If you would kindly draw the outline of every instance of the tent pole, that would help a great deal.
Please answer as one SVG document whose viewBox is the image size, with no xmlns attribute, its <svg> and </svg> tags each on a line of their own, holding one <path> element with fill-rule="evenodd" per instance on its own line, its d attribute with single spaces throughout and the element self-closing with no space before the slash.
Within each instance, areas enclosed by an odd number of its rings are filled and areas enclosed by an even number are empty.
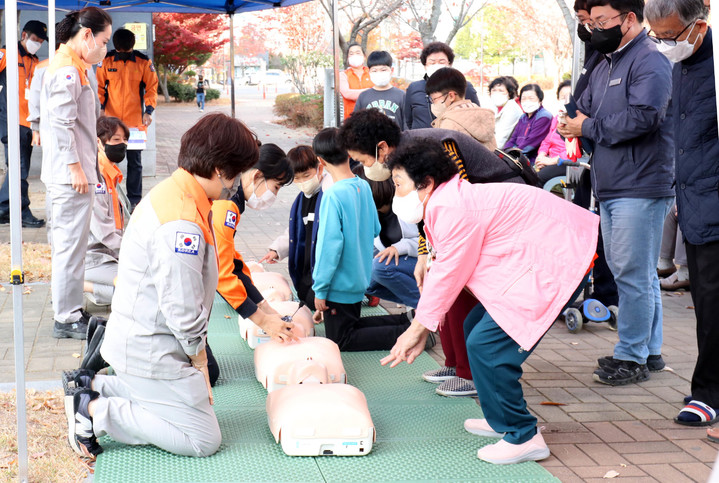
<svg viewBox="0 0 719 483">
<path fill-rule="evenodd" d="M 235 93 L 235 52 L 234 43 L 235 45 L 234 36 L 234 13 L 229 13 L 230 23 L 230 78 L 231 100 L 231 114 L 234 119 L 236 116 Z"/>
<path fill-rule="evenodd" d="M 339 37 L 338 12 L 338 0 L 332 0 L 332 18 L 333 40 L 333 59 L 334 81 L 334 87 L 333 91 L 334 95 L 334 108 L 335 126 L 337 127 L 341 126 L 340 107 L 341 98 L 339 88 L 339 76 L 340 54 L 341 56 Z"/>
<path fill-rule="evenodd" d="M 5 23 L 7 66 L 7 88 L 1 95 L 7 95 L 8 155 L 8 168 L 11 232 L 11 278 L 13 297 L 14 343 L 17 421 L 18 471 L 18 479 L 22 482 L 28 482 L 28 459 L 24 361 L 23 304 L 22 242 L 21 221 L 19 128 L 19 84 L 18 69 L 17 0 L 10 0 L 5 3 Z"/>
<path fill-rule="evenodd" d="M 48 0 L 48 57 L 51 62 L 55 54 L 56 34 L 56 11 L 55 0 Z"/>
</svg>

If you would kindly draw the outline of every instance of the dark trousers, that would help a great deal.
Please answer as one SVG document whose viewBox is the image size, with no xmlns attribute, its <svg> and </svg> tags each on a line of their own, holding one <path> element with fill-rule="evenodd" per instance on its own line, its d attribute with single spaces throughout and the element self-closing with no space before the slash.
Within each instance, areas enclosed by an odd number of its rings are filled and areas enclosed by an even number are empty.
<svg viewBox="0 0 719 483">
<path fill-rule="evenodd" d="M 315 298 L 315 294 L 311 287 L 311 285 L 307 285 L 300 282 L 296 288 L 298 298 L 302 304 L 306 305 L 310 310 L 314 311 L 316 310 L 314 302 Z"/>
<path fill-rule="evenodd" d="M 26 212 L 29 208 L 30 203 L 28 189 L 28 183 L 27 179 L 29 174 L 32 151 L 32 130 L 24 126 L 19 126 L 20 130 L 20 151 L 21 185 L 21 203 L 22 213 Z M 0 189 L 0 212 L 9 213 L 9 171 Z M 9 165 L 9 156 L 8 151 L 7 138 L 3 138 L 6 163 Z"/>
<path fill-rule="evenodd" d="M 474 296 L 466 290 L 462 290 L 454 303 L 448 312 L 444 323 L 440 325 L 439 334 L 445 356 L 445 366 L 450 367 L 455 367 L 457 376 L 465 379 L 472 380 L 472 375 L 468 357 L 464 331 L 463 327 L 465 320 L 472 309 L 476 306 L 478 302 Z"/>
<path fill-rule="evenodd" d="M 691 293 L 694 305 L 697 322 L 696 330 L 698 347 L 698 356 L 691 383 L 691 393 L 694 399 L 698 400 L 714 408 L 719 408 L 719 252 L 719 241 L 699 245 L 686 243 L 687 263 L 691 285 Z"/>
<path fill-rule="evenodd" d="M 607 264 L 604 251 L 604 245 L 601 230 L 599 230 L 599 235 L 597 247 L 597 258 L 594 265 L 593 272 L 593 291 L 590 297 L 595 298 L 607 306 L 612 305 L 618 306 L 619 301 L 618 290 L 612 273 Z M 575 192 L 574 203 L 575 204 L 589 210 L 592 190 L 590 171 L 585 169 Z M 599 208 L 597 200 L 597 214 L 601 216 Z"/>
<path fill-rule="evenodd" d="M 214 387 L 219 377 L 220 373 L 220 369 L 216 359 L 215 358 L 209 345 L 210 344 L 206 344 L 207 364 L 208 372 L 211 386 Z"/>
<path fill-rule="evenodd" d="M 127 164 L 127 171 L 126 186 L 128 198 L 133 205 L 135 205 L 139 203 L 142 197 L 142 167 L 141 150 L 128 150 L 126 154 Z"/>
<path fill-rule="evenodd" d="M 337 343 L 341 351 L 361 351 L 390 350 L 394 345 L 397 339 L 411 324 L 406 314 L 391 315 L 367 317 L 361 318 L 361 301 L 354 304 L 341 304 L 327 300 L 328 309 L 324 313 L 324 320 L 327 338 Z"/>
</svg>

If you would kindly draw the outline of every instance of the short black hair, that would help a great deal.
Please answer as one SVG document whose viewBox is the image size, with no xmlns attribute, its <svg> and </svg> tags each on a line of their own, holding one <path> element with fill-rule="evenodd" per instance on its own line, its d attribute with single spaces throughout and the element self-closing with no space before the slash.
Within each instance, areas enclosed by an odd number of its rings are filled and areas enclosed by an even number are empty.
<svg viewBox="0 0 719 483">
<path fill-rule="evenodd" d="M 305 172 L 311 169 L 316 169 L 320 163 L 315 153 L 311 147 L 307 145 L 301 145 L 293 148 L 287 153 L 287 158 L 289 159 L 290 165 L 295 175 L 301 173 Z"/>
<path fill-rule="evenodd" d="M 587 0 L 575 0 L 574 6 L 574 10 L 576 14 L 579 10 L 584 10 L 589 11 L 587 7 Z"/>
<path fill-rule="evenodd" d="M 385 66 L 392 67 L 393 63 L 392 58 L 389 52 L 385 51 L 372 51 L 368 56 L 366 61 L 367 63 L 367 67 L 369 68 L 380 65 Z"/>
<path fill-rule="evenodd" d="M 320 131 L 313 139 L 313 149 L 317 156 L 321 158 L 329 164 L 336 166 L 349 162 L 349 156 L 347 152 L 343 147 L 339 137 L 339 128 L 329 127 Z"/>
<path fill-rule="evenodd" d="M 539 99 L 540 102 L 542 102 L 544 98 L 544 93 L 540 86 L 537 84 L 528 84 L 524 86 L 523 86 L 519 94 L 520 99 L 521 101 L 521 95 L 525 92 L 531 91 L 535 92 L 535 93 Z"/>
<path fill-rule="evenodd" d="M 204 178 L 211 179 L 215 174 L 215 170 L 219 170 L 226 178 L 234 178 L 239 174 L 248 170 L 257 163 L 259 154 L 257 137 L 244 123 L 223 113 L 216 112 L 203 116 L 200 120 L 183 134 L 178 158 L 178 167 Z"/>
<path fill-rule="evenodd" d="M 380 110 L 375 108 L 364 109 L 354 113 L 344 121 L 339 133 L 342 143 L 343 148 L 348 151 L 354 151 L 366 154 L 375 154 L 375 148 L 379 142 L 385 141 L 389 147 L 396 147 L 399 143 L 401 135 L 401 131 L 398 125 Z"/>
<path fill-rule="evenodd" d="M 393 204 L 392 203 L 395 191 L 394 184 L 391 178 L 380 182 L 371 180 L 367 178 L 364 172 L 364 166 L 360 164 L 352 170 L 355 175 L 364 180 L 367 181 L 370 186 L 374 202 L 377 209 Z"/>
<path fill-rule="evenodd" d="M 644 15 L 643 13 L 645 4 L 644 0 L 587 0 L 587 9 L 590 13 L 593 7 L 608 6 L 617 11 L 623 13 L 633 12 L 636 16 L 638 21 L 641 23 L 644 19 Z"/>
<path fill-rule="evenodd" d="M 450 65 L 453 64 L 454 59 L 455 55 L 451 47 L 445 43 L 436 41 L 438 42 L 432 42 L 426 45 L 423 49 L 420 56 L 420 60 L 422 65 L 426 65 L 427 57 L 432 54 L 440 52 L 445 53 L 448 59 Z"/>
<path fill-rule="evenodd" d="M 117 131 L 119 127 L 122 129 L 126 139 L 129 139 L 130 134 L 129 129 L 119 118 L 110 116 L 101 116 L 97 119 L 96 128 L 97 136 L 103 144 L 110 140 Z"/>
<path fill-rule="evenodd" d="M 464 98 L 466 93 L 467 83 L 465 76 L 459 70 L 449 67 L 443 67 L 438 70 L 427 79 L 425 89 L 427 94 L 431 94 L 439 92 L 445 94 L 450 91 L 454 91 L 462 98 Z"/>
<path fill-rule="evenodd" d="M 518 94 L 519 85 L 515 78 L 511 76 L 501 76 L 492 80 L 489 85 L 488 90 L 491 94 L 492 89 L 497 86 L 500 85 L 504 86 L 507 89 L 510 100 L 516 98 Z"/>
<path fill-rule="evenodd" d="M 129 51 L 133 50 L 135 43 L 135 36 L 133 32 L 128 29 L 120 28 L 114 33 L 112 38 L 114 46 L 116 50 L 125 51 Z"/>
<path fill-rule="evenodd" d="M 403 168 L 418 189 L 424 188 L 430 179 L 434 181 L 435 188 L 441 184 L 453 178 L 458 172 L 457 164 L 451 159 L 438 140 L 426 138 L 416 138 L 396 149 L 389 157 L 387 163 L 387 168 L 391 170 L 398 168 Z"/>
<path fill-rule="evenodd" d="M 283 185 L 289 185 L 293 180 L 294 174 L 287 156 L 283 150 L 275 144 L 270 143 L 259 146 L 259 155 L 257 163 L 252 167 L 259 170 L 266 180 L 274 180 Z"/>
<path fill-rule="evenodd" d="M 556 92 L 557 96 L 558 97 L 559 97 L 561 90 L 567 87 L 570 87 L 571 89 L 571 80 L 564 80 L 559 84 Z"/>
</svg>

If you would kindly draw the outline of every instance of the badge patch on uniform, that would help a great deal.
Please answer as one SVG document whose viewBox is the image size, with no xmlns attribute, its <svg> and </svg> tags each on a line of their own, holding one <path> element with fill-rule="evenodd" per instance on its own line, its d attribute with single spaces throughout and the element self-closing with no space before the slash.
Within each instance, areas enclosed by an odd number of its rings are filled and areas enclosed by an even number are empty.
<svg viewBox="0 0 719 483">
<path fill-rule="evenodd" d="M 74 81 L 75 79 L 75 74 L 67 74 L 66 76 L 66 80 L 70 81 Z"/>
<path fill-rule="evenodd" d="M 114 68 L 108 68 L 108 72 L 118 72 L 118 69 Z"/>
<path fill-rule="evenodd" d="M 104 184 L 102 183 L 97 183 L 95 187 L 95 194 L 106 194 L 106 189 Z"/>
<path fill-rule="evenodd" d="M 0 60 L 4 57 L 4 53 L 2 52 L 0 52 Z"/>
<path fill-rule="evenodd" d="M 233 229 L 237 228 L 236 227 L 237 219 L 237 214 L 231 210 L 228 210 L 226 214 L 225 225 Z"/>
<path fill-rule="evenodd" d="M 620 85 L 622 81 L 622 78 L 616 78 L 618 79 L 614 79 L 610 80 L 609 85 L 610 87 Z"/>
<path fill-rule="evenodd" d="M 155 69 L 153 64 L 151 62 L 149 68 L 151 72 L 155 72 Z"/>
<path fill-rule="evenodd" d="M 197 255 L 199 250 L 200 236 L 201 235 L 188 233 L 180 232 L 176 232 L 175 253 L 182 253 L 186 254 Z"/>
<path fill-rule="evenodd" d="M 101 61 L 97 64 L 97 68 L 101 68 L 102 66 L 103 61 Z"/>
</svg>

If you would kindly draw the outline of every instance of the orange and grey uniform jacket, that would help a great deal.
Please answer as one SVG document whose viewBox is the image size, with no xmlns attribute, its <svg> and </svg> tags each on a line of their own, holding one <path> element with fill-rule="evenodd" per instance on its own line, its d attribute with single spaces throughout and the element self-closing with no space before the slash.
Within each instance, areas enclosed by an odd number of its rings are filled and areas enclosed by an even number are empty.
<svg viewBox="0 0 719 483">
<path fill-rule="evenodd" d="M 257 305 L 265 299 L 253 284 L 249 268 L 245 265 L 241 254 L 235 249 L 234 236 L 242 214 L 245 207 L 243 190 L 241 186 L 231 200 L 215 200 L 212 205 L 213 225 L 216 237 L 219 262 L 219 279 L 217 287 L 217 291 L 242 317 L 247 318 L 258 310 Z"/>
<path fill-rule="evenodd" d="M 103 151 L 98 151 L 98 165 L 101 177 L 94 186 L 95 193 L 85 265 L 86 270 L 96 267 L 108 262 L 118 262 L 120 249 L 124 228 L 124 216 L 117 192 L 117 187 L 123 178 L 121 170 L 109 160 Z"/>
<path fill-rule="evenodd" d="M 152 114 L 157 104 L 157 98 L 158 78 L 151 60 L 140 52 L 135 50 L 131 52 L 128 60 L 120 60 L 118 51 L 113 50 L 107 54 L 106 58 L 97 67 L 98 93 L 99 101 L 107 116 L 113 116 L 119 118 L 129 127 L 139 127 L 143 125 L 142 118 L 145 113 Z"/>
<path fill-rule="evenodd" d="M 97 167 L 97 137 L 96 132 L 97 110 L 97 95 L 85 64 L 73 50 L 66 45 L 61 45 L 45 73 L 41 94 L 41 114 L 40 129 L 43 146 L 43 157 L 41 179 L 44 184 L 71 184 L 72 180 L 68 164 L 80 163 L 88 183 L 94 185 L 98 182 Z"/>
<path fill-rule="evenodd" d="M 118 277 L 104 343 L 101 350 L 102 357 L 118 372 L 154 379 L 179 379 L 197 373 L 190 363 L 189 356 L 196 355 L 205 348 L 208 324 L 217 285 L 218 264 L 210 215 L 211 204 L 204 190 L 190 173 L 180 168 L 150 191 L 134 211 L 122 241 Z"/>
<path fill-rule="evenodd" d="M 30 87 L 35 69 L 39 63 L 38 57 L 27 52 L 19 41 L 18 43 L 18 61 L 19 83 L 19 115 L 20 125 L 30 128 L 30 124 L 27 120 L 28 114 L 28 103 Z M 0 49 L 0 84 L 1 88 L 0 93 L 0 132 L 2 136 L 7 136 L 7 74 L 6 65 L 7 61 L 6 48 Z"/>
</svg>

